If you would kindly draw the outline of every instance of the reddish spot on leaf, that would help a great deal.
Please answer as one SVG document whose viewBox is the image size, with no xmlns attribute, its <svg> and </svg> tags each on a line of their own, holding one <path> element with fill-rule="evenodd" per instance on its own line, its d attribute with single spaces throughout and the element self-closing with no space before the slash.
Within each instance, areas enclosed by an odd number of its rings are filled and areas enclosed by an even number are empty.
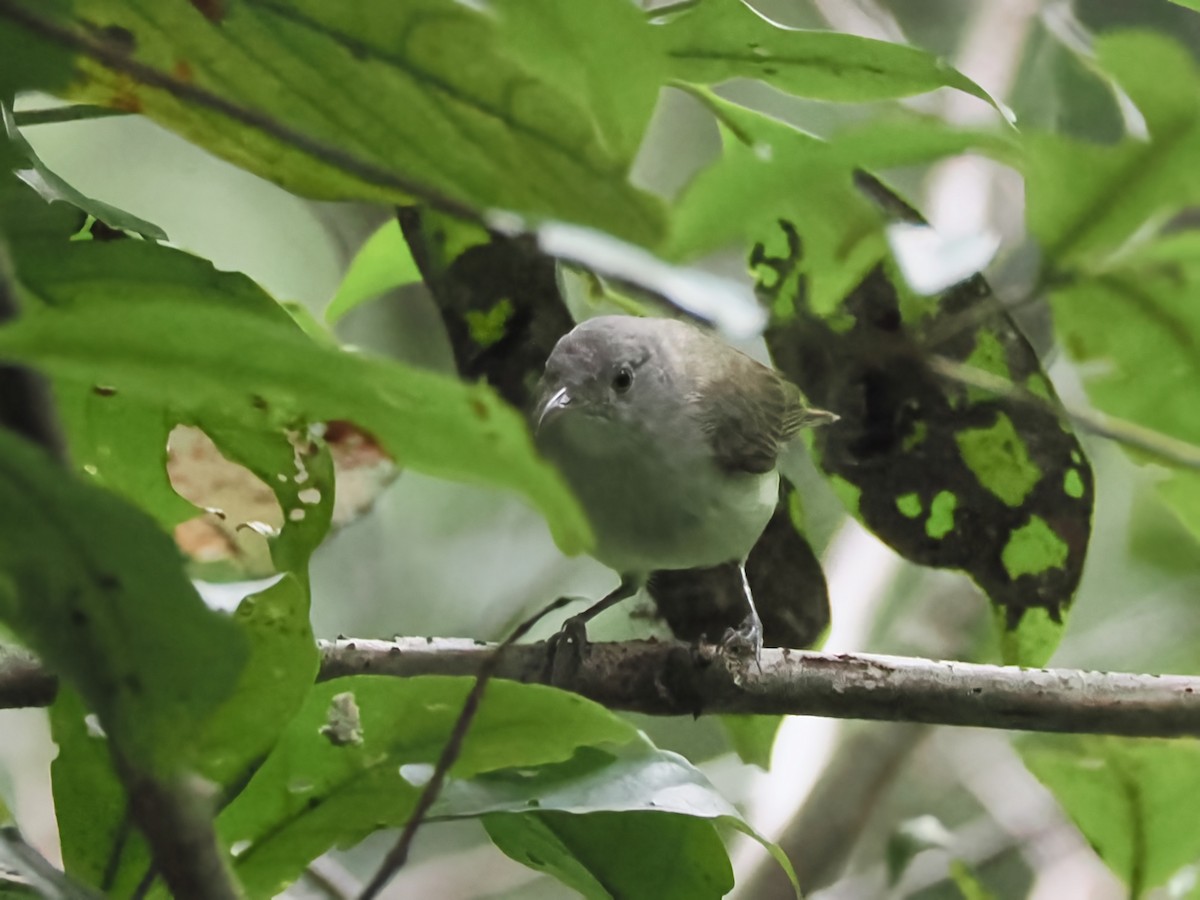
<svg viewBox="0 0 1200 900">
<path fill-rule="evenodd" d="M 193 80 L 193 71 L 189 62 L 183 59 L 179 59 L 174 63 L 173 70 L 174 74 L 177 79 L 186 83 L 191 83 Z"/>
<path fill-rule="evenodd" d="M 190 0 L 191 4 L 207 19 L 211 22 L 216 23 L 220 23 L 225 16 L 226 12 L 226 5 L 225 0 Z"/>
<path fill-rule="evenodd" d="M 113 108 L 130 113 L 142 113 L 142 102 L 132 88 L 123 88 L 111 98 L 110 104 Z"/>
</svg>

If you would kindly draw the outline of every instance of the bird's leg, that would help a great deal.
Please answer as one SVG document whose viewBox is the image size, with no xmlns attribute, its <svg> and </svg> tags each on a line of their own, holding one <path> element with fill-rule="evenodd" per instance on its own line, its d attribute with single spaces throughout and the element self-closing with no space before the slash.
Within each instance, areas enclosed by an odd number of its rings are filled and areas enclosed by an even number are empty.
<svg viewBox="0 0 1200 900">
<path fill-rule="evenodd" d="M 741 578 L 743 593 L 750 611 L 737 629 L 728 629 L 721 643 L 724 649 L 752 655 L 757 665 L 760 660 L 763 643 L 763 626 L 755 606 L 752 593 L 746 573 L 744 561 L 737 566 Z"/>
<path fill-rule="evenodd" d="M 565 620 L 559 632 L 551 637 L 548 642 L 549 660 L 558 681 L 557 673 L 561 672 L 568 661 L 559 659 L 565 655 L 560 652 L 564 641 L 573 647 L 572 661 L 576 669 L 581 662 L 584 649 L 588 642 L 587 638 L 586 625 L 591 619 L 620 602 L 634 595 L 640 586 L 640 580 L 628 575 L 622 576 L 620 584 L 606 596 L 583 611 Z"/>
</svg>

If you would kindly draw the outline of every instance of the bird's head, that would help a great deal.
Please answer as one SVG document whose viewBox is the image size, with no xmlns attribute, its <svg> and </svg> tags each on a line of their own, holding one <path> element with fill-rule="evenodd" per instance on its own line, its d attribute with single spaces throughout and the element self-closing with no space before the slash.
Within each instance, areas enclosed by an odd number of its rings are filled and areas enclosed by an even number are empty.
<svg viewBox="0 0 1200 900">
<path fill-rule="evenodd" d="M 672 379 L 670 354 L 663 341 L 660 320 L 649 320 L 626 316 L 602 316 L 585 321 L 558 341 L 546 364 L 533 414 L 536 432 L 542 437 L 565 426 L 581 434 L 598 432 L 629 433 L 644 427 L 672 397 L 667 388 Z"/>
</svg>

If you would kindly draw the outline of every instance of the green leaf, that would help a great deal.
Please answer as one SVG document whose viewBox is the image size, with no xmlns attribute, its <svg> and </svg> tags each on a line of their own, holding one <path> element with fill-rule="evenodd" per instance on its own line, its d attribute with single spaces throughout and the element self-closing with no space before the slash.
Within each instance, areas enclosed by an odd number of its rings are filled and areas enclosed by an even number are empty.
<svg viewBox="0 0 1200 900">
<path fill-rule="evenodd" d="M 947 382 L 930 370 L 923 360 L 927 339 L 941 356 L 987 371 L 1053 401 L 1054 394 L 1034 351 L 1005 313 L 996 314 L 963 328 L 963 314 L 990 300 L 990 287 L 977 275 L 937 297 L 915 296 L 890 265 L 875 268 L 830 315 L 812 306 L 803 261 L 808 246 L 786 220 L 779 227 L 784 236 L 751 254 L 759 272 L 759 295 L 777 314 L 766 335 L 774 363 L 803 389 L 814 405 L 840 414 L 841 421 L 812 435 L 817 459 L 852 512 L 895 550 L 919 564 L 965 570 L 982 587 L 997 610 L 1006 662 L 1043 666 L 1063 632 L 1065 614 L 1080 579 L 1089 536 L 1093 498 L 1091 470 L 1073 433 L 1065 430 L 1052 410 Z M 905 210 L 903 202 L 877 181 L 871 189 L 887 208 Z"/>
<path fill-rule="evenodd" d="M 520 815 L 495 813 L 484 818 L 485 826 L 494 843 L 510 858 L 553 876 L 589 900 L 706 900 L 724 897 L 733 887 L 733 872 L 720 837 L 711 823 L 687 816 L 658 813 L 595 813 L 583 815 L 546 812 Z"/>
<path fill-rule="evenodd" d="M 167 473 L 167 442 L 175 422 L 164 404 L 147 402 L 142 398 L 113 393 L 108 385 L 63 378 L 55 380 L 54 391 L 58 414 L 68 441 L 71 459 L 76 469 L 90 477 L 94 483 L 121 495 L 152 516 L 163 529 L 169 529 L 200 514 L 200 510 L 174 491 Z M 71 252 L 64 243 L 64 255 Z"/>
<path fill-rule="evenodd" d="M 1090 400 L 1101 410 L 1200 447 L 1200 411 L 1189 388 L 1200 381 L 1200 235 L 1182 233 L 1161 238 L 1080 279 L 1055 289 L 1050 295 L 1058 331 L 1064 346 L 1075 360 L 1088 365 L 1082 378 Z M 1194 534 L 1200 537 L 1200 472 L 1180 468 L 1166 471 L 1157 485 L 1162 497 Z"/>
<path fill-rule="evenodd" d="M 251 896 L 272 896 L 296 878 L 311 860 L 333 846 L 345 846 L 358 841 L 376 828 L 401 825 L 407 818 L 472 685 L 471 678 L 427 677 L 404 679 L 362 676 L 326 682 L 315 688 L 270 755 L 243 792 L 217 819 L 221 836 L 238 851 L 234 859 L 235 872 Z M 565 761 L 580 747 L 631 741 L 637 732 L 614 714 L 578 696 L 543 687 L 493 681 L 450 775 L 457 780 L 513 766 L 530 767 Z M 320 732 L 337 697 L 353 699 L 361 739 L 338 744 Z M 351 701 L 342 698 L 338 706 L 347 710 Z"/>
<path fill-rule="evenodd" d="M 107 737 L 88 717 L 88 711 L 78 693 L 68 686 L 62 686 L 50 711 L 51 735 L 59 751 L 50 765 L 55 814 L 65 869 L 73 877 L 112 896 L 129 896 L 134 892 L 150 861 L 145 838 L 129 821 L 127 796 L 115 772 Z"/>
<path fill-rule="evenodd" d="M 175 546 L 150 518 L 106 491 L 75 480 L 36 448 L 0 431 L 0 530 L 0 617 L 54 669 L 79 690 L 130 764 L 157 773 L 177 772 L 193 760 L 195 738 L 207 717 L 231 693 L 246 656 L 244 641 L 235 624 L 206 608 L 185 576 Z"/>
<path fill-rule="evenodd" d="M 593 116 L 602 143 L 617 158 L 631 160 L 637 152 L 663 82 L 669 77 L 668 62 L 657 44 L 657 30 L 649 25 L 637 5 L 623 0 L 585 0 L 567 5 L 555 0 L 500 0 L 492 5 L 500 17 L 501 34 L 507 48 L 546 84 L 554 85 Z"/>
<path fill-rule="evenodd" d="M 332 324 L 354 308 L 394 288 L 420 280 L 420 274 L 395 219 L 391 219 L 376 230 L 355 255 L 335 295 L 325 311 L 325 321 Z"/>
<path fill-rule="evenodd" d="M 1060 269 L 1094 263 L 1120 247 L 1149 221 L 1157 221 L 1200 200 L 1200 170 L 1193 164 L 1200 149 L 1200 82 L 1193 59 L 1181 45 L 1163 36 L 1137 32 L 1108 34 L 1097 41 L 1097 55 L 1102 68 L 1115 77 L 1144 115 L 1150 140 L 1127 138 L 1112 146 L 1088 144 L 1053 135 L 1031 135 L 1026 138 L 1028 153 L 1027 184 L 1029 228 L 1041 244 L 1049 264 Z"/>
<path fill-rule="evenodd" d="M 578 751 L 570 760 L 554 765 L 494 772 L 467 782 L 448 783 L 432 812 L 434 816 L 458 817 L 483 815 L 491 833 L 495 813 L 522 813 L 539 817 L 550 812 L 580 816 L 597 812 L 683 816 L 734 828 L 760 842 L 782 866 L 799 893 L 792 867 L 780 848 L 757 834 L 696 768 L 680 755 L 656 749 L 645 738 L 612 751 L 591 748 Z M 549 828 L 558 834 L 569 827 L 579 836 L 594 829 L 610 832 L 597 840 L 613 848 L 601 855 L 586 854 L 578 859 L 602 884 L 636 882 L 659 851 L 651 828 L 666 828 L 664 841 L 684 827 L 670 822 L 632 824 L 637 820 L 585 819 L 589 822 L 563 826 L 560 819 L 539 822 L 523 834 L 517 825 L 506 826 L 504 852 L 517 851 L 525 840 L 539 842 Z M 646 846 L 639 838 L 627 839 L 622 821 L 646 836 Z M 708 843 L 707 835 L 687 825 L 689 840 Z M 713 869 L 703 870 L 703 883 L 711 890 Z M 555 875 L 572 877 L 573 867 L 561 865 Z M 722 858 L 720 871 L 727 871 L 727 860 Z M 657 878 L 648 883 L 659 885 Z"/>
<path fill-rule="evenodd" d="M 73 61 L 69 52 L 36 34 L 31 34 L 26 28 L 10 19 L 11 13 L 0 18 L 0 102 L 7 104 L 16 92 L 28 90 L 53 90 L 65 87 L 73 76 Z M 43 0 L 38 5 L 44 10 L 61 13 L 69 9 L 71 0 Z"/>
<path fill-rule="evenodd" d="M 771 21 L 740 0 L 703 0 L 672 16 L 659 29 L 664 54 L 668 57 L 674 78 L 702 84 L 713 84 L 736 78 L 756 78 L 786 92 L 816 99 L 853 102 L 900 98 L 944 87 L 956 88 L 996 106 L 995 101 L 978 85 L 935 56 L 917 48 L 847 34 L 786 28 Z"/>
<path fill-rule="evenodd" d="M 1200 790 L 1200 747 L 1191 741 L 1139 740 L 1096 737 L 1037 736 L 1018 744 L 1026 765 L 1050 790 L 1105 863 L 1129 885 L 1130 896 L 1136 898 L 1167 880 L 1176 870 L 1200 857 L 1200 809 L 1193 800 Z"/>
<path fill-rule="evenodd" d="M 17 152 L 27 160 L 29 166 L 15 170 L 18 176 L 37 191 L 47 202 L 64 201 L 112 227 L 133 232 L 155 240 L 167 240 L 167 234 L 157 226 L 111 205 L 85 196 L 55 173 L 39 159 L 32 147 L 17 128 L 11 109 L 0 101 L 0 114 L 9 140 Z"/>
<path fill-rule="evenodd" d="M 485 385 L 470 385 L 403 365 L 335 349 L 312 341 L 273 300 L 242 275 L 217 272 L 207 263 L 180 252 L 140 242 L 74 243 L 67 265 L 57 247 L 21 256 L 22 278 L 44 303 L 30 306 L 20 321 L 0 331 L 0 355 L 37 365 L 56 378 L 109 387 L 201 421 L 258 429 L 266 418 L 278 428 L 293 427 L 297 421 L 351 420 L 371 433 L 396 460 L 434 475 L 485 482 L 521 492 L 545 514 L 563 550 L 577 553 L 589 540 L 585 518 L 555 471 L 535 455 L 525 422 Z"/>
<path fill-rule="evenodd" d="M 75 100 L 140 112 L 217 154 L 296 193 L 321 199 L 359 199 L 391 204 L 412 202 L 412 190 L 389 184 L 370 167 L 405 179 L 423 198 L 433 192 L 481 211 L 496 208 L 590 225 L 640 243 L 654 244 L 663 230 L 660 203 L 627 181 L 633 155 L 628 138 L 613 147 L 605 137 L 610 118 L 597 119 L 587 106 L 570 96 L 578 77 L 561 84 L 545 75 L 554 65 L 534 63 L 504 41 L 504 30 L 493 10 L 449 0 L 419 0 L 398 4 L 333 4 L 317 0 L 237 0 L 213 5 L 176 0 L 77 0 L 69 17 L 55 17 L 55 24 L 87 30 L 91 23 L 105 22 L 103 35 L 134 63 L 153 67 L 168 84 L 182 85 L 189 97 L 150 86 L 134 71 L 115 71 L 83 56 L 76 57 L 77 80 L 64 93 Z M 213 108 L 228 103 L 249 113 L 235 118 Z M 31 15 L 49 18 L 36 4 L 27 2 Z M 216 100 L 201 104 L 193 97 L 196 91 Z M 626 101 L 625 92 L 613 100 L 614 108 Z"/>
<path fill-rule="evenodd" d="M 726 715 L 719 718 L 735 752 L 744 763 L 757 766 L 765 771 L 770 769 L 772 749 L 784 717 L 778 716 L 740 715 Z"/>
<path fill-rule="evenodd" d="M 750 246 L 775 230 L 780 219 L 786 219 L 798 231 L 804 250 L 800 263 L 811 309 L 827 315 L 887 252 L 883 230 L 888 221 L 857 184 L 858 170 L 914 165 L 969 151 L 983 152 L 1009 164 L 1020 164 L 1020 151 L 1011 135 L 953 129 L 939 122 L 916 116 L 897 116 L 846 130 L 825 142 L 780 121 L 718 98 L 705 90 L 690 91 L 713 112 L 721 126 L 723 158 L 699 173 L 678 199 L 666 252 L 673 258 L 690 258 L 739 241 Z"/>
</svg>

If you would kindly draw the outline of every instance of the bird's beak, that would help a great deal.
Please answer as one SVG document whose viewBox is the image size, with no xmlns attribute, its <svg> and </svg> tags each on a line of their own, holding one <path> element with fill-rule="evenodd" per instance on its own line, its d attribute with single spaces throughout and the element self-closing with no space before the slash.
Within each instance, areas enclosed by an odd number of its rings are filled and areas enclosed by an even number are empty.
<svg viewBox="0 0 1200 900">
<path fill-rule="evenodd" d="M 839 420 L 840 416 L 831 412 L 819 409 L 813 409 L 811 408 L 806 410 L 802 423 L 802 427 L 816 427 L 833 424 Z"/>
<path fill-rule="evenodd" d="M 538 411 L 536 429 L 540 430 L 547 421 L 569 406 L 572 400 L 568 388 L 564 386 L 557 389 L 541 405 Z"/>
</svg>

